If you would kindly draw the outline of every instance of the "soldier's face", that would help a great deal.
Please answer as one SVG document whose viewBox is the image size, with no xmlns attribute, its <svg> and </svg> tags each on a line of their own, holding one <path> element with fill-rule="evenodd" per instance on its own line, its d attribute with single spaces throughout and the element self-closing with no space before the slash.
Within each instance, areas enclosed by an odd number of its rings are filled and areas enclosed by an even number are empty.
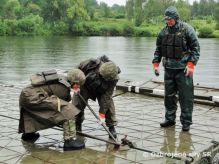
<svg viewBox="0 0 219 164">
<path fill-rule="evenodd" d="M 176 20 L 171 18 L 172 19 L 165 19 L 166 24 L 170 27 L 174 26 L 176 24 Z"/>
</svg>

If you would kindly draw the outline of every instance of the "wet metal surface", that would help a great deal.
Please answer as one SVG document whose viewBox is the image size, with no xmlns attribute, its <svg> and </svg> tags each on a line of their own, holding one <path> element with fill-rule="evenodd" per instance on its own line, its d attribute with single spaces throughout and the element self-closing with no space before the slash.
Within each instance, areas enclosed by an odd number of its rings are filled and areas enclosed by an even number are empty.
<svg viewBox="0 0 219 164">
<path fill-rule="evenodd" d="M 119 134 L 118 136 L 119 140 L 125 136 L 123 135 L 128 135 L 128 139 L 134 143 L 137 147 L 154 152 L 161 153 L 172 154 L 180 157 L 186 159 L 185 153 L 188 154 L 198 160 L 198 155 L 203 155 L 203 151 L 207 150 L 208 155 L 212 155 L 208 148 L 212 145 L 211 141 L 219 139 L 219 108 L 210 106 L 199 105 L 195 105 L 193 116 L 193 123 L 190 132 L 182 132 L 179 117 L 180 113 L 178 109 L 176 126 L 164 129 L 159 127 L 159 123 L 164 119 L 164 114 L 163 99 L 139 95 L 132 93 L 126 93 L 122 95 L 114 97 L 118 120 L 118 125 L 116 129 Z M 21 134 L 17 134 L 18 122 L 19 117 L 18 100 L 20 90 L 25 84 L 21 84 L 15 87 L 10 87 L 0 86 L 0 117 L 1 121 L 0 126 L 0 163 L 5 163 L 9 164 L 18 163 L 61 163 L 75 163 L 82 164 L 86 163 L 109 164 L 124 164 L 133 163 L 156 164 L 176 163 L 180 164 L 185 162 L 182 160 L 178 160 L 160 156 L 154 153 L 149 153 L 133 149 L 126 151 L 117 151 L 113 150 L 113 145 L 100 141 L 88 138 L 84 138 L 86 141 L 86 147 L 84 150 L 63 152 L 62 148 L 63 142 L 62 135 L 62 131 L 53 128 L 40 131 L 40 138 L 33 144 L 20 141 Z M 108 139 L 108 135 L 96 121 L 94 117 L 89 110 L 86 110 L 86 119 L 83 124 L 83 132 L 92 135 Z M 98 107 L 96 102 L 90 101 L 91 106 L 97 113 Z"/>
</svg>

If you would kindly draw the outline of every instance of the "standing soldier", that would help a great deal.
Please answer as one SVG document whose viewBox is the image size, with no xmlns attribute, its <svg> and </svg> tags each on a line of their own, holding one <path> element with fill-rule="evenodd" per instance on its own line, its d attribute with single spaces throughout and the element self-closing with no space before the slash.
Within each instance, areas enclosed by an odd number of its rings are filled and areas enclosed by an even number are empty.
<svg viewBox="0 0 219 164">
<path fill-rule="evenodd" d="M 89 59 L 81 62 L 78 68 L 83 71 L 86 76 L 85 84 L 84 85 L 80 87 L 80 93 L 87 103 L 88 99 L 90 99 L 95 101 L 97 98 L 100 107 L 99 110 L 99 116 L 103 118 L 105 118 L 106 125 L 113 136 L 114 138 L 118 137 L 116 132 L 115 127 L 117 123 L 115 112 L 115 108 L 114 103 L 112 97 L 114 89 L 118 80 L 118 74 L 120 73 L 120 69 L 113 62 L 109 60 L 107 56 L 106 57 L 105 55 L 101 57 L 96 59 Z M 82 131 L 82 123 L 84 119 L 84 110 L 86 106 L 86 105 L 81 98 L 77 96 L 73 96 L 73 102 L 75 106 L 81 110 L 81 111 L 76 117 L 76 127 L 77 131 Z"/>
<path fill-rule="evenodd" d="M 55 70 L 42 72 L 31 77 L 31 84 L 23 89 L 20 95 L 19 106 L 20 104 L 20 114 L 19 129 L 19 133 L 23 133 L 21 138 L 25 141 L 33 142 L 37 140 L 40 135 L 37 131 L 53 127 L 59 125 L 63 126 L 64 150 L 72 150 L 81 149 L 85 147 L 84 142 L 76 138 L 75 120 L 75 116 L 80 112 L 73 104 L 68 102 L 71 100 L 70 90 L 72 85 L 76 82 L 82 85 L 85 80 L 85 76 L 83 72 L 78 69 L 75 69 L 68 72 L 67 77 L 59 75 Z"/>
<path fill-rule="evenodd" d="M 194 97 L 193 78 L 193 74 L 195 66 L 199 59 L 200 53 L 200 49 L 198 40 L 195 32 L 193 28 L 179 19 L 179 15 L 177 9 L 171 6 L 166 9 L 165 14 L 165 20 L 167 25 L 162 29 L 158 35 L 156 43 L 156 48 L 153 61 L 152 61 L 155 74 L 158 76 L 159 74 L 158 68 L 162 58 L 163 58 L 163 64 L 165 72 L 164 78 L 165 88 L 165 98 L 164 100 L 166 113 L 165 114 L 165 121 L 159 125 L 162 127 L 167 127 L 175 125 L 176 112 L 177 108 L 177 99 L 176 94 L 180 95 L 179 96 L 179 101 L 181 108 L 181 114 L 180 119 L 182 126 L 182 131 L 189 131 L 190 127 L 192 123 L 193 101 Z"/>
</svg>

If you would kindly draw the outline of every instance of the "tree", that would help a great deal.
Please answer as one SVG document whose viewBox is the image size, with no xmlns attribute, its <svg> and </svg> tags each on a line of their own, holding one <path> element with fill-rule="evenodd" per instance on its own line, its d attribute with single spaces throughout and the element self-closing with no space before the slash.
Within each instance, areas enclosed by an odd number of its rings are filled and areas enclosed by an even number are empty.
<svg viewBox="0 0 219 164">
<path fill-rule="evenodd" d="M 199 10 L 199 5 L 197 1 L 194 1 L 192 7 L 191 11 L 192 10 L 191 12 L 192 16 L 198 16 Z"/>
<path fill-rule="evenodd" d="M 87 12 L 92 20 L 93 19 L 94 19 L 95 14 L 95 10 L 98 8 L 98 4 L 96 0 L 86 0 L 84 1 L 85 5 L 85 10 L 86 8 Z"/>
<path fill-rule="evenodd" d="M 134 1 L 132 0 L 127 0 L 126 3 L 126 16 L 129 21 L 133 21 L 132 20 L 134 17 Z"/>
<path fill-rule="evenodd" d="M 40 15 L 41 11 L 41 9 L 37 4 L 33 3 L 29 3 L 27 6 L 28 13 L 30 13 L 36 15 Z"/>
<path fill-rule="evenodd" d="M 6 3 L 7 0 L 0 0 L 0 17 L 4 17 L 4 7 Z"/>
<path fill-rule="evenodd" d="M 176 3 L 175 2 L 174 0 L 161 0 L 160 4 L 161 2 L 163 5 L 164 10 L 170 6 L 172 6 Z"/>
<path fill-rule="evenodd" d="M 164 13 L 163 4 L 161 3 L 157 3 L 157 0 L 149 0 L 144 6 L 144 19 L 148 22 L 157 17 L 163 14 Z"/>
<path fill-rule="evenodd" d="M 108 18 L 110 14 L 110 10 L 107 4 L 103 2 L 100 2 L 100 6 L 99 9 L 100 7 L 100 12 L 101 12 L 103 17 Z"/>
<path fill-rule="evenodd" d="M 16 19 L 17 15 L 19 12 L 21 7 L 19 1 L 17 0 L 8 0 L 5 4 L 3 8 L 4 18 L 11 19 Z"/>
<path fill-rule="evenodd" d="M 111 15 L 116 18 L 124 18 L 125 16 L 125 10 L 124 6 L 120 6 L 116 4 L 115 4 L 110 8 L 111 12 Z"/>
<path fill-rule="evenodd" d="M 214 17 L 216 21 L 216 29 L 219 30 L 219 4 L 217 4 L 217 6 L 215 8 L 214 13 Z"/>
<path fill-rule="evenodd" d="M 135 24 L 136 26 L 140 26 L 142 24 L 143 18 L 142 4 L 142 0 L 135 0 L 134 7 L 134 12 L 135 10 L 134 16 Z"/>
<path fill-rule="evenodd" d="M 180 16 L 180 19 L 185 20 L 185 21 L 189 20 L 191 16 L 191 12 L 189 4 L 183 0 L 178 0 L 176 4 L 176 6 Z"/>
</svg>

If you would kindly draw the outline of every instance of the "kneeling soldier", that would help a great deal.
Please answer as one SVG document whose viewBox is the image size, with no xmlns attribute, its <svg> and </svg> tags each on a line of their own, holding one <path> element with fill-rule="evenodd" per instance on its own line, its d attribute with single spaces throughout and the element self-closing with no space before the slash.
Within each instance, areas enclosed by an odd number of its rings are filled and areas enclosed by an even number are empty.
<svg viewBox="0 0 219 164">
<path fill-rule="evenodd" d="M 19 133 L 23 133 L 21 138 L 25 141 L 35 142 L 40 136 L 37 131 L 53 127 L 59 125 L 63 126 L 64 147 L 63 145 L 64 150 L 72 150 L 81 149 L 85 147 L 84 142 L 76 138 L 75 120 L 75 116 L 80 112 L 73 104 L 68 102 L 72 99 L 71 98 L 70 92 L 72 84 L 73 86 L 76 80 L 78 84 L 83 84 L 85 80 L 85 76 L 83 72 L 78 69 L 73 70 L 68 72 L 67 77 L 57 74 L 55 70 L 50 71 L 46 71 L 35 75 L 31 77 L 31 84 L 23 89 L 20 95 L 19 103 L 20 107 Z M 77 74 L 74 78 L 70 77 L 71 76 Z"/>
</svg>

